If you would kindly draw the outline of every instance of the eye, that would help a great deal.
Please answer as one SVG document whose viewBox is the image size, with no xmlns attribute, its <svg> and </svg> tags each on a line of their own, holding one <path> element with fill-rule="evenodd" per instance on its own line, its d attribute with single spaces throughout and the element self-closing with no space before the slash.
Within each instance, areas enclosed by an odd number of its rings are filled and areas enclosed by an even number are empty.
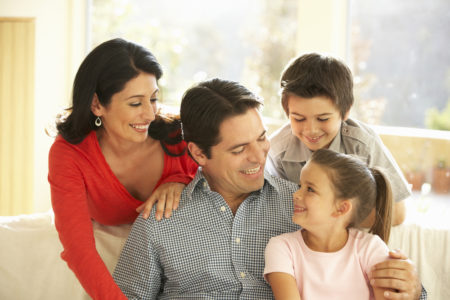
<svg viewBox="0 0 450 300">
<path fill-rule="evenodd" d="M 293 118 L 295 122 L 302 122 L 306 120 L 304 118 L 300 119 L 296 118 Z"/>
<path fill-rule="evenodd" d="M 232 151 L 231 153 L 236 155 L 241 153 L 246 149 L 244 148 L 246 147 L 242 146 L 240 147 L 239 147 Z"/>
<path fill-rule="evenodd" d="M 133 102 L 129 104 L 129 105 L 133 107 L 137 107 L 141 105 L 141 102 Z"/>
<path fill-rule="evenodd" d="M 318 121 L 323 122 L 325 122 L 329 120 L 329 118 L 318 118 Z"/>
<path fill-rule="evenodd" d="M 309 192 L 314 192 L 314 189 L 310 187 L 308 187 L 307 190 Z"/>
<path fill-rule="evenodd" d="M 261 141 L 265 141 L 267 137 L 265 133 L 264 135 L 259 138 L 258 141 L 263 142 Z"/>
<path fill-rule="evenodd" d="M 150 101 L 152 103 L 154 103 L 158 101 L 160 99 L 156 98 L 151 98 Z"/>
</svg>

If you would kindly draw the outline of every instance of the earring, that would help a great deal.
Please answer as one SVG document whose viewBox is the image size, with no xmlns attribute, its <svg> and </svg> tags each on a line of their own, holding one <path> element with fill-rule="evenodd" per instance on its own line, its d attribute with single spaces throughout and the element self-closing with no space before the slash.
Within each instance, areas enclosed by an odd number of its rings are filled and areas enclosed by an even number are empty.
<svg viewBox="0 0 450 300">
<path fill-rule="evenodd" d="M 98 128 L 99 127 L 102 125 L 102 121 L 100 117 L 97 117 L 95 120 L 95 124 Z"/>
</svg>

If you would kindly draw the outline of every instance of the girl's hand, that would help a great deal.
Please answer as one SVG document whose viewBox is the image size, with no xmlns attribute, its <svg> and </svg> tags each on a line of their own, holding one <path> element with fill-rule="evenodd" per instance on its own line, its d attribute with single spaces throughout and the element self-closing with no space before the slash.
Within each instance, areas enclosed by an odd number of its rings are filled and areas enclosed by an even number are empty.
<svg viewBox="0 0 450 300">
<path fill-rule="evenodd" d="M 163 211 L 165 218 L 169 218 L 172 214 L 172 211 L 177 209 L 179 204 L 181 193 L 186 185 L 182 183 L 171 182 L 165 183 L 159 186 L 145 202 L 135 210 L 139 213 L 143 212 L 142 216 L 146 219 L 149 217 L 151 210 L 156 201 L 156 212 L 155 216 L 158 221 L 162 219 Z"/>
</svg>

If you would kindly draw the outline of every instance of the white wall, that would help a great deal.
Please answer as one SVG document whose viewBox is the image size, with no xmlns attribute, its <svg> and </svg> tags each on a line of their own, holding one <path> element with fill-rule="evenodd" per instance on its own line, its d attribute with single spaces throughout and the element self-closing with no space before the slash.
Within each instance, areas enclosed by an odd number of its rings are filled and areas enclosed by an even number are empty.
<svg viewBox="0 0 450 300">
<path fill-rule="evenodd" d="M 297 33 L 297 48 L 299 53 L 318 52 L 328 54 L 345 60 L 348 52 L 349 1 L 347 0 L 298 0 L 298 13 L 299 27 Z"/>
<path fill-rule="evenodd" d="M 35 91 L 34 166 L 34 194 L 35 212 L 41 212 L 49 210 L 51 206 L 49 185 L 47 180 L 48 168 L 48 152 L 53 140 L 45 134 L 45 128 L 54 121 L 54 117 L 62 108 L 67 107 L 70 102 L 71 85 L 77 68 L 85 54 L 86 42 L 86 0 L 13 0 L 0 0 L 0 17 L 31 17 L 35 18 L 36 31 L 35 36 Z"/>
</svg>

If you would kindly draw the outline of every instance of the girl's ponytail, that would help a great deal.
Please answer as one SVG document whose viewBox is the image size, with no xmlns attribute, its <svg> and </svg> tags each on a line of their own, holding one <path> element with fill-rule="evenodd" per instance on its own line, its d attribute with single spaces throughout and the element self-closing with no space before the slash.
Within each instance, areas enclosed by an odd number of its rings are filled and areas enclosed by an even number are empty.
<svg viewBox="0 0 450 300">
<path fill-rule="evenodd" d="M 390 185 L 388 179 L 378 170 L 373 168 L 369 168 L 375 180 L 377 193 L 376 195 L 375 220 L 369 232 L 379 235 L 384 242 L 388 244 L 390 233 L 392 217 L 392 193 Z"/>
</svg>

